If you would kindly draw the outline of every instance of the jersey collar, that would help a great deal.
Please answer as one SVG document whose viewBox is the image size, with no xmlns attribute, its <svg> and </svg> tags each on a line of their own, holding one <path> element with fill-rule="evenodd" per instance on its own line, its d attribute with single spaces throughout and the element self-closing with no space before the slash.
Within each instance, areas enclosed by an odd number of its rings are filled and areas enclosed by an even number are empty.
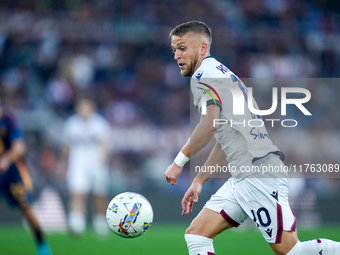
<svg viewBox="0 0 340 255">
<path fill-rule="evenodd" d="M 215 59 L 215 57 L 213 56 L 208 56 L 206 57 L 202 60 L 202 61 L 200 66 L 202 66 L 203 62 L 208 59 L 211 58 Z M 198 68 L 193 75 L 194 77 L 197 71 L 200 67 L 199 67 Z M 198 77 L 198 79 L 199 79 L 199 78 Z"/>
<path fill-rule="evenodd" d="M 212 58 L 215 59 L 215 57 L 213 56 L 207 56 L 209 57 L 205 57 L 202 61 L 201 66 L 203 63 L 203 62 L 207 60 Z"/>
<path fill-rule="evenodd" d="M 213 56 L 209 56 L 205 58 L 204 57 L 203 61 L 209 58 L 214 58 L 215 60 L 215 57 Z"/>
</svg>

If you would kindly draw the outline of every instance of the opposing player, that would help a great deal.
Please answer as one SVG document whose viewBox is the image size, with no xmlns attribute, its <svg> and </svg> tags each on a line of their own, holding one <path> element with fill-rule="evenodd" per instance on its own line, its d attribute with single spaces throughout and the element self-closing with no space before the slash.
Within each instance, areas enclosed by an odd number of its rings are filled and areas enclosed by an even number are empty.
<svg viewBox="0 0 340 255">
<path fill-rule="evenodd" d="M 107 198 L 109 179 L 109 157 L 111 149 L 111 130 L 109 124 L 105 119 L 95 112 L 95 106 L 93 101 L 88 98 L 80 98 L 76 105 L 76 114 L 72 116 L 66 121 L 64 129 L 65 143 L 64 156 L 67 163 L 67 180 L 70 196 L 70 200 L 68 221 L 70 230 L 74 235 L 80 235 L 85 231 L 86 225 L 86 197 L 92 192 L 94 196 L 95 214 L 93 221 L 94 229 L 99 236 L 105 236 L 108 232 L 108 230 L 105 216 L 107 204 Z"/>
<path fill-rule="evenodd" d="M 235 89 L 243 95 L 244 101 L 247 101 L 247 89 L 239 78 L 220 62 L 210 56 L 211 36 L 211 30 L 205 23 L 197 21 L 191 21 L 177 26 L 170 33 L 171 45 L 182 76 L 191 76 L 191 88 L 195 106 L 202 112 L 200 120 L 193 133 L 164 174 L 166 179 L 171 185 L 175 185 L 184 165 L 188 160 L 209 143 L 214 135 L 217 141 L 204 166 L 224 166 L 228 163 L 236 169 L 229 180 L 213 195 L 186 231 L 185 237 L 190 255 L 214 255 L 213 238 L 225 230 L 238 226 L 249 217 L 253 220 L 272 249 L 275 254 L 301 255 L 340 254 L 340 243 L 325 239 L 320 239 L 304 242 L 299 242 L 296 231 L 296 219 L 288 203 L 288 181 L 286 173 L 279 173 L 275 176 L 269 176 L 262 178 L 261 173 L 242 173 L 241 169 L 247 166 L 261 171 L 262 166 L 283 166 L 283 161 L 284 156 L 270 140 L 265 127 L 249 128 L 243 125 L 234 125 L 226 124 L 218 126 L 213 120 L 224 119 L 241 123 L 238 115 L 233 115 L 233 101 L 232 96 Z M 183 215 L 192 213 L 193 204 L 197 201 L 203 185 L 213 175 L 208 172 L 199 172 L 186 193 L 182 201 Z M 242 117 L 246 123 L 253 118 L 260 118 L 260 116 L 253 116 L 246 106 L 245 113 Z M 252 105 L 257 106 L 254 100 Z M 206 106 L 201 104 L 206 101 Z M 253 134 L 257 134 L 255 140 Z"/>
<path fill-rule="evenodd" d="M 5 197 L 9 205 L 18 207 L 26 219 L 33 233 L 36 242 L 38 255 L 50 255 L 51 252 L 38 221 L 31 208 L 29 203 L 31 199 L 33 186 L 26 168 L 23 162 L 23 156 L 25 152 L 25 145 L 22 132 L 16 123 L 13 116 L 4 112 L 3 108 L 0 104 L 0 195 Z"/>
</svg>

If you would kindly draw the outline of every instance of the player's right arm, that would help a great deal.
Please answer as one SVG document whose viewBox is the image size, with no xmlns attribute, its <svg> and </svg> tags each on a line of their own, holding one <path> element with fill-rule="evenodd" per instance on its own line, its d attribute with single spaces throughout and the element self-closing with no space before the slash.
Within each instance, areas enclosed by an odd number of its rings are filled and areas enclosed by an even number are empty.
<svg viewBox="0 0 340 255">
<path fill-rule="evenodd" d="M 200 121 L 194 130 L 190 138 L 183 147 L 175 159 L 173 163 L 169 166 L 164 174 L 166 180 L 172 185 L 176 185 L 178 176 L 181 174 L 184 165 L 188 160 L 208 144 L 211 140 L 218 128 L 218 126 L 213 124 L 215 119 L 219 118 L 221 108 L 217 105 L 209 105 L 207 108 L 207 115 L 201 115 Z"/>
<path fill-rule="evenodd" d="M 197 202 L 202 189 L 203 184 L 211 178 L 215 173 L 216 172 L 212 173 L 207 171 L 208 172 L 199 172 L 196 176 L 188 190 L 185 194 L 182 200 L 182 216 L 183 216 L 192 212 L 193 204 Z M 216 143 L 207 160 L 205 164 L 204 165 L 204 169 L 208 169 L 207 165 L 208 166 L 214 166 L 218 165 L 221 166 L 225 166 L 227 163 L 226 155 L 222 149 L 220 144 Z"/>
<path fill-rule="evenodd" d="M 0 172 L 6 172 L 11 164 L 17 160 L 24 155 L 25 149 L 25 144 L 22 138 L 16 138 L 18 139 L 14 139 L 11 143 L 11 146 L 9 150 L 2 155 L 0 159 Z"/>
<path fill-rule="evenodd" d="M 73 117 L 69 117 L 71 118 L 67 119 L 64 125 L 64 127 L 62 131 L 62 145 L 61 158 L 59 162 L 58 168 L 60 169 L 61 173 L 65 178 L 66 176 L 67 169 L 68 167 L 70 154 L 71 148 L 71 142 L 73 133 L 72 130 L 73 130 L 72 127 L 74 125 L 74 121 Z"/>
<path fill-rule="evenodd" d="M 25 144 L 23 138 L 22 130 L 19 127 L 17 123 L 15 118 L 12 116 L 7 116 L 7 115 L 3 117 L 3 119 L 7 124 L 7 134 L 10 141 L 10 148 L 6 149 L 2 146 L 4 151 L 1 152 L 3 152 L 0 158 L 0 172 L 6 172 L 12 163 L 13 163 L 19 159 L 24 155 L 25 151 Z"/>
<path fill-rule="evenodd" d="M 179 153 L 174 161 L 166 170 L 164 174 L 165 177 L 167 182 L 168 182 L 172 185 L 174 185 L 177 183 L 177 179 L 178 177 L 181 173 L 183 169 L 184 164 L 189 160 L 190 156 L 190 137 Z"/>
</svg>

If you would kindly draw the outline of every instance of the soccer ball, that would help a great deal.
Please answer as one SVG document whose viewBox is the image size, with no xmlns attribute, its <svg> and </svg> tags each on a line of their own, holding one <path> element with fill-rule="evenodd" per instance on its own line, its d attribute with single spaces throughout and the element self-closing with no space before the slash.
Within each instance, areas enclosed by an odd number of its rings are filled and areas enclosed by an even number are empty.
<svg viewBox="0 0 340 255">
<path fill-rule="evenodd" d="M 121 237 L 128 238 L 132 238 L 140 236 L 146 232 L 149 228 L 152 223 L 153 219 L 153 211 L 151 206 L 147 199 L 143 196 L 137 193 L 130 192 L 126 192 L 118 195 L 112 199 L 108 206 L 106 213 L 106 217 L 109 228 L 116 234 Z"/>
</svg>

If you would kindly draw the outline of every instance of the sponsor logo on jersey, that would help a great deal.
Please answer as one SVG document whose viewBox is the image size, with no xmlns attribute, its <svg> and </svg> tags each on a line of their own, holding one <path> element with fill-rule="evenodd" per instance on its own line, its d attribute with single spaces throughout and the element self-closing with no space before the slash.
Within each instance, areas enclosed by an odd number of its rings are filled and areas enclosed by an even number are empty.
<svg viewBox="0 0 340 255">
<path fill-rule="evenodd" d="M 276 199 L 278 202 L 278 191 L 273 191 L 270 195 Z"/>
<path fill-rule="evenodd" d="M 264 231 L 269 235 L 267 236 L 272 237 L 272 228 L 268 228 L 267 230 Z"/>
<path fill-rule="evenodd" d="M 199 80 L 200 80 L 203 74 L 202 70 L 201 72 L 200 72 L 195 76 L 199 82 Z"/>
</svg>

